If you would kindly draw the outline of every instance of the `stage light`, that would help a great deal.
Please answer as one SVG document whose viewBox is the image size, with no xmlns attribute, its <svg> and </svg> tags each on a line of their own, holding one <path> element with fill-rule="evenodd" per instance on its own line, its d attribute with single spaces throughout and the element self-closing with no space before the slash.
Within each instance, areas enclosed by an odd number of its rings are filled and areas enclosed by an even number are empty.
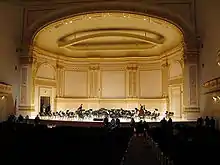
<svg viewBox="0 0 220 165">
<path fill-rule="evenodd" d="M 1 100 L 4 100 L 5 98 L 5 96 L 3 96 L 2 95 Z"/>
</svg>

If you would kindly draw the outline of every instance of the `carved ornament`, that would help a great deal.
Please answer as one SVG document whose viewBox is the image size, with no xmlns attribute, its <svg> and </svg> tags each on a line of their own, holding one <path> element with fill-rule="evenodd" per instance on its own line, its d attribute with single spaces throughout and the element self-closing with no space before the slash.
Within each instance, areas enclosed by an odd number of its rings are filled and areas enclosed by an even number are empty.
<svg viewBox="0 0 220 165">
<path fill-rule="evenodd" d="M 0 82 L 0 93 L 8 93 L 8 94 L 12 92 L 12 86 L 7 84 L 5 84 Z"/>
</svg>

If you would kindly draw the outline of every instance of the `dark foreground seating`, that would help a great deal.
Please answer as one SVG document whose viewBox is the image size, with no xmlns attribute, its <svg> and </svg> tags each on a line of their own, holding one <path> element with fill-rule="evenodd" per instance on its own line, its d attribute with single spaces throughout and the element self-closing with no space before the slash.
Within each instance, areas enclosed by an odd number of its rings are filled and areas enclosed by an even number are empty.
<svg viewBox="0 0 220 165">
<path fill-rule="evenodd" d="M 210 164 L 213 163 L 218 162 L 218 152 L 217 152 L 220 146 L 220 133 L 217 131 L 203 127 L 204 128 L 189 127 L 184 125 L 180 125 L 175 127 L 174 127 L 172 131 L 163 129 L 160 127 L 152 128 L 149 133 L 153 140 L 158 144 L 160 149 L 164 156 L 169 157 L 169 159 L 173 161 L 175 165 L 195 164 L 206 163 Z"/>
<path fill-rule="evenodd" d="M 64 163 L 68 162 L 79 165 L 84 164 L 97 164 L 95 165 L 103 164 L 108 165 L 112 164 L 116 165 L 120 163 L 128 144 L 129 139 L 132 135 L 132 132 L 130 128 L 117 128 L 113 130 L 108 130 L 104 128 L 91 128 L 69 127 L 62 127 L 48 128 L 45 126 L 39 125 L 37 126 L 25 124 L 15 124 L 12 126 L 1 126 L 1 144 L 2 156 L 6 161 L 11 162 L 17 162 L 30 163 L 28 164 L 39 162 L 37 163 L 56 162 L 60 162 Z"/>
</svg>

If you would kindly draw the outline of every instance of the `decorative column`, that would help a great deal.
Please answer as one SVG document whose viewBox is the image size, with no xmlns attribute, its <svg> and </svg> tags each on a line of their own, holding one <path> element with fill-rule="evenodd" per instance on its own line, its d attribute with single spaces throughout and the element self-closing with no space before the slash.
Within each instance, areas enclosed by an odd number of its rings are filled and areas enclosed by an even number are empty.
<svg viewBox="0 0 220 165">
<path fill-rule="evenodd" d="M 161 66 L 162 76 L 162 97 L 166 98 L 166 110 L 169 111 L 170 107 L 169 109 L 170 104 L 169 101 L 170 103 L 169 98 L 168 84 L 169 74 L 169 65 L 167 61 L 163 62 Z"/>
<path fill-rule="evenodd" d="M 58 64 L 56 65 L 57 75 L 57 97 L 63 97 L 63 92 L 64 94 L 63 89 L 64 85 L 63 87 L 64 79 L 64 67 L 62 65 Z"/>
<path fill-rule="evenodd" d="M 168 62 L 164 62 L 164 64 L 163 62 L 161 66 L 162 76 L 162 95 L 163 97 L 167 97 L 168 95 L 168 85 L 169 71 L 169 66 Z"/>
<path fill-rule="evenodd" d="M 92 98 L 98 98 L 99 96 L 99 88 L 100 84 L 99 83 L 99 66 L 97 65 L 91 65 L 89 68 L 89 97 Z"/>
<path fill-rule="evenodd" d="M 200 115 L 199 102 L 199 86 L 198 75 L 199 77 L 198 70 L 198 57 L 199 53 L 196 51 L 188 51 L 185 53 L 185 57 L 184 74 L 184 82 L 183 91 L 184 113 L 185 117 L 189 118 L 190 119 L 195 119 Z"/>
<path fill-rule="evenodd" d="M 35 65 L 34 58 L 29 56 L 24 56 L 20 58 L 21 68 L 21 86 L 20 97 L 20 101 L 19 110 L 22 111 L 27 111 L 31 112 L 35 111 L 34 106 L 34 81 Z"/>
<path fill-rule="evenodd" d="M 138 91 L 139 93 L 138 86 L 138 68 L 136 64 L 129 64 L 127 67 L 127 83 L 126 83 L 127 85 L 126 90 L 127 88 L 126 92 L 127 90 L 126 94 L 127 92 L 127 98 L 137 98 L 138 96 Z"/>
</svg>

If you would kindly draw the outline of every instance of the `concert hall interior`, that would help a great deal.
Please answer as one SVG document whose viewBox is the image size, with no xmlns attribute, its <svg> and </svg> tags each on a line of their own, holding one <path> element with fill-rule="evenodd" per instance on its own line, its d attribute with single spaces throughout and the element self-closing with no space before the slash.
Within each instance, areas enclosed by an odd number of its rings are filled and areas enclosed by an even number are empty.
<svg viewBox="0 0 220 165">
<path fill-rule="evenodd" d="M 219 161 L 220 135 L 220 35 L 219 31 L 220 27 L 220 0 L 53 0 L 0 0 L 0 7 L 0 140 L 1 151 L 0 162 L 29 164 L 33 162 L 39 164 L 45 163 L 91 165 L 176 165 L 215 164 Z"/>
<path fill-rule="evenodd" d="M 7 22 L 0 18 L 5 22 L 1 29 L 6 32 L 2 37 L 8 38 L 2 40 L 5 45 L 2 49 L 1 70 L 0 78 L 1 82 L 0 88 L 2 97 L 1 102 L 2 111 L 0 119 L 5 120 L 9 114 L 13 113 L 32 116 L 39 114 L 42 104 L 49 105 L 52 112 L 71 110 L 75 111 L 83 103 L 83 109 L 91 109 L 96 110 L 101 108 L 133 110 L 143 104 L 147 110 L 154 111 L 156 108 L 161 115 L 166 111 L 173 112 L 175 118 L 182 119 L 194 119 L 202 115 L 211 115 L 218 116 L 218 85 L 211 85 L 219 82 L 216 73 L 211 71 L 210 68 L 219 69 L 217 62 L 218 58 L 217 51 L 207 47 L 203 49 L 203 42 L 200 36 L 202 22 L 199 16 L 201 8 L 190 10 L 191 15 L 183 15 L 189 10 L 179 6 L 183 11 L 175 10 L 165 5 L 168 9 L 161 7 L 153 7 L 132 2 L 125 3 L 121 2 L 109 2 L 82 4 L 78 6 L 66 6 L 59 8 L 59 3 L 53 3 L 57 8 L 52 10 L 50 6 L 45 7 L 40 3 L 19 1 L 15 3 L 1 3 L 2 8 L 1 12 L 10 16 Z M 208 63 L 209 58 L 204 56 L 208 52 L 212 52 L 213 63 Z M 12 30 L 14 26 L 18 27 Z"/>
</svg>

